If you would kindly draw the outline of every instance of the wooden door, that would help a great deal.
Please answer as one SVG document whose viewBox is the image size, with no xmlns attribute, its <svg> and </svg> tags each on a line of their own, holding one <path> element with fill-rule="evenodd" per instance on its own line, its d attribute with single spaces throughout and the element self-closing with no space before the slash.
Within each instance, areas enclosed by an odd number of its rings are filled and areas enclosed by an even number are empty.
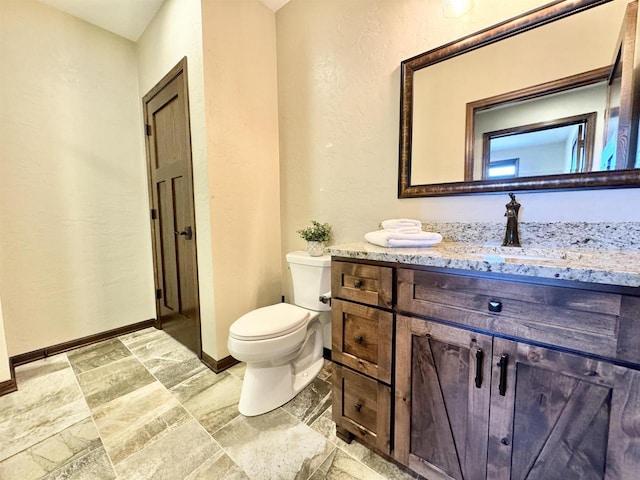
<svg viewBox="0 0 640 480">
<path fill-rule="evenodd" d="M 640 474 L 640 372 L 580 356 L 496 338 L 494 348 L 487 475 L 492 479 L 538 480 L 637 479 Z"/>
<path fill-rule="evenodd" d="M 398 316 L 397 323 L 396 400 L 394 456 L 413 470 L 430 479 L 453 478 L 457 480 L 486 479 L 487 438 L 491 376 L 492 337 L 465 330 L 415 318 Z"/>
<path fill-rule="evenodd" d="M 186 57 L 143 98 L 150 200 L 152 205 L 151 217 L 152 223 L 158 323 L 161 328 L 197 354 L 201 355 L 200 327 L 193 186 L 186 62 Z"/>
</svg>

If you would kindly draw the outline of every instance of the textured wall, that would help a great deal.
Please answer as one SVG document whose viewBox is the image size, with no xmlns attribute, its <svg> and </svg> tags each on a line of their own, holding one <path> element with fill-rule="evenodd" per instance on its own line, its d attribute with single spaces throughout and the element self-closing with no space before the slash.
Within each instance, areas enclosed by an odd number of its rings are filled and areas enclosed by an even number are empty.
<svg viewBox="0 0 640 480">
<path fill-rule="evenodd" d="M 216 350 L 211 353 L 217 360 L 227 356 L 228 327 L 241 315 L 256 308 L 279 302 L 282 293 L 281 246 L 280 232 L 276 50 L 275 14 L 256 0 L 239 2 L 235 0 L 204 0 L 202 4 L 205 96 L 210 195 L 210 202 L 215 294 Z"/>
<path fill-rule="evenodd" d="M 141 110 L 137 86 L 136 59 L 133 43 L 36 2 L 1 0 L 0 5 L 0 178 L 0 287 L 9 355 L 14 355 L 155 317 L 150 241 L 147 207 L 144 152 L 141 131 Z"/>
<path fill-rule="evenodd" d="M 543 0 L 510 2 L 499 0 L 476 0 L 474 11 L 460 19 L 443 18 L 440 2 L 433 0 L 326 0 L 320 1 L 292 0 L 277 12 L 278 71 L 283 252 L 304 247 L 295 231 L 313 219 L 330 222 L 334 226 L 337 243 L 362 240 L 363 233 L 376 228 L 380 219 L 411 216 L 427 221 L 503 221 L 504 205 L 508 200 L 506 193 L 397 200 L 400 75 L 400 61 L 547 2 Z M 639 221 L 640 189 L 518 194 L 518 200 L 522 203 L 521 218 L 526 221 Z"/>
<path fill-rule="evenodd" d="M 11 379 L 6 342 L 5 332 L 4 325 L 4 319 L 3 315 L 1 297 L 0 300 L 0 382 L 2 382 Z"/>
<path fill-rule="evenodd" d="M 203 350 L 215 358 L 216 346 L 211 236 L 209 204 L 208 164 L 206 138 L 202 42 L 202 21 L 200 0 L 167 0 L 160 9 L 137 43 L 136 48 L 138 56 L 139 88 L 142 97 L 156 84 L 186 55 L 187 61 L 194 189 L 201 324 Z"/>
</svg>

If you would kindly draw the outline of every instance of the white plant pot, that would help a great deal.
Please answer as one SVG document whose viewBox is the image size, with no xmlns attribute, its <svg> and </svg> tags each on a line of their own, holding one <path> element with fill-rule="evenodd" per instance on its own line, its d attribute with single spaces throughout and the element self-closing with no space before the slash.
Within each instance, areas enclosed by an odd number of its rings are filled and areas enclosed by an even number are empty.
<svg viewBox="0 0 640 480">
<path fill-rule="evenodd" d="M 313 257 L 319 256 L 323 256 L 325 247 L 325 242 L 319 241 L 308 241 L 306 250 L 309 255 Z"/>
</svg>

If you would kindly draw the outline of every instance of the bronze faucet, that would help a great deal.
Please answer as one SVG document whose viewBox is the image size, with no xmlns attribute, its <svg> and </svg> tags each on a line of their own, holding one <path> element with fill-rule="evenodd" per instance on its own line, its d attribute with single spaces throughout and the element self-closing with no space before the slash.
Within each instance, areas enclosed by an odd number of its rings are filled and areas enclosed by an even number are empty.
<svg viewBox="0 0 640 480">
<path fill-rule="evenodd" d="M 509 193 L 511 200 L 506 206 L 506 211 L 505 215 L 507 219 L 506 231 L 502 246 L 515 247 L 521 247 L 520 243 L 518 229 L 518 215 L 521 204 L 517 202 L 513 193 Z"/>
</svg>

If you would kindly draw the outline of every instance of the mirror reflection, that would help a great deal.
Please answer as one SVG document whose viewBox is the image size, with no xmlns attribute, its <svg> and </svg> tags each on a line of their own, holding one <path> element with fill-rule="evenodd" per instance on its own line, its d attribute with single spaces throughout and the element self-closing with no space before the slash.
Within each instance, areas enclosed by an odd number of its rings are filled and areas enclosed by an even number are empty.
<svg viewBox="0 0 640 480">
<path fill-rule="evenodd" d="M 488 40 L 493 35 L 502 35 L 510 26 L 508 22 L 493 31 L 487 30 L 403 62 L 403 102 L 401 116 L 401 150 L 399 184 L 399 197 L 478 191 L 495 191 L 503 187 L 522 189 L 565 187 L 556 180 L 547 182 L 549 176 L 571 176 L 571 188 L 589 185 L 575 175 L 639 167 L 626 157 L 622 163 L 615 155 L 619 134 L 618 122 L 624 95 L 617 81 L 621 76 L 622 53 L 620 49 L 619 36 L 629 0 L 614 0 L 586 9 L 599 1 L 583 0 L 576 2 L 557 2 L 528 16 L 546 17 L 545 24 L 498 41 Z M 626 174 L 612 181 L 621 186 L 630 180 Z M 511 20 L 519 27 L 527 21 L 524 16 Z M 520 184 L 508 183 L 513 179 L 532 179 Z M 632 171 L 631 182 L 640 180 Z M 566 16 L 576 8 L 583 10 Z M 552 22 L 555 15 L 563 17 Z M 482 49 L 472 43 L 477 40 Z M 635 15 L 632 19 L 635 32 Z"/>
<path fill-rule="evenodd" d="M 467 105 L 468 123 L 471 127 L 467 129 L 467 142 L 473 142 L 471 157 L 466 159 L 466 163 L 473 171 L 465 171 L 465 180 L 475 180 L 552 175 L 604 170 L 596 152 L 602 151 L 606 120 L 607 74 L 611 69 L 607 68 L 577 77 L 583 79 L 588 76 L 594 83 L 580 81 L 580 86 L 576 87 L 574 77 L 553 82 L 554 92 L 561 84 L 564 91 L 548 94 L 544 85 L 538 89 L 539 96 L 533 99 L 506 101 L 487 99 Z M 494 163 L 509 159 L 520 166 L 512 172 L 508 176 L 495 174 Z M 518 91 L 510 95 L 517 98 Z"/>
</svg>

